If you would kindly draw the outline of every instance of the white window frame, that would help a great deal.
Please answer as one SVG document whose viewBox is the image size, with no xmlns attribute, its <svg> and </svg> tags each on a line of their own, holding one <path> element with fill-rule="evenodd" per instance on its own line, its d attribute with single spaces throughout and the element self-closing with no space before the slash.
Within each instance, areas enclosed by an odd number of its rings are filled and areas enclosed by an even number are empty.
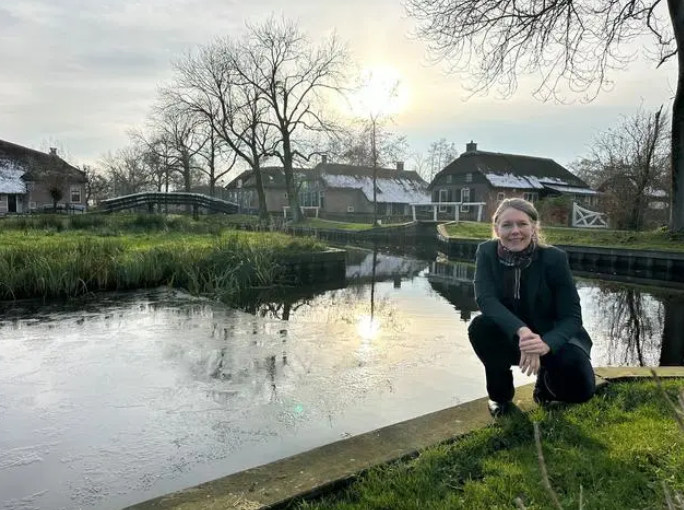
<svg viewBox="0 0 684 510">
<path fill-rule="evenodd" d="M 353 205 L 349 205 L 348 207 L 347 205 L 347 213 L 351 213 L 355 212 L 355 209 Z"/>
<path fill-rule="evenodd" d="M 82 189 L 80 185 L 74 185 L 70 186 L 70 193 L 69 197 L 71 203 L 75 203 L 79 204 L 82 203 Z M 75 191 L 79 194 L 78 195 L 79 200 L 73 200 L 74 193 Z"/>
<path fill-rule="evenodd" d="M 451 184 L 453 181 L 453 174 L 452 176 L 451 174 L 446 176 L 446 182 L 447 184 Z"/>
<path fill-rule="evenodd" d="M 461 195 L 461 203 L 467 203 L 471 201 L 471 189 L 469 188 L 463 188 L 462 187 L 460 197 Z M 466 205 L 461 205 L 461 212 L 462 212 L 466 213 L 470 211 L 470 206 Z"/>
<path fill-rule="evenodd" d="M 539 194 L 536 192 L 524 192 L 523 195 L 523 199 L 534 204 L 535 203 L 539 200 Z"/>
<path fill-rule="evenodd" d="M 35 210 L 37 209 L 37 205 L 35 201 L 29 201 L 29 202 L 28 206 L 29 210 Z"/>
<path fill-rule="evenodd" d="M 466 183 L 472 183 L 473 181 L 473 174 L 470 172 L 469 171 L 466 175 L 465 180 Z"/>
<path fill-rule="evenodd" d="M 498 192 L 497 195 L 497 203 L 501 203 L 504 199 L 505 201 L 506 196 L 505 192 Z"/>
<path fill-rule="evenodd" d="M 439 189 L 438 194 L 438 202 L 447 202 L 448 200 L 448 194 L 449 190 L 447 189 Z M 447 206 L 441 206 L 440 204 L 439 208 L 439 212 L 446 212 L 447 210 Z M 442 197 L 443 192 L 445 195 L 444 200 Z"/>
</svg>

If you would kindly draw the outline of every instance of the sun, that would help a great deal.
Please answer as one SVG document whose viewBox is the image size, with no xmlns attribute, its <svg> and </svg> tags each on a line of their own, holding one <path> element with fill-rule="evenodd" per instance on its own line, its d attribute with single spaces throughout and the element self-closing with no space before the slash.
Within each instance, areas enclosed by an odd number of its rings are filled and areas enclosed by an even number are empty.
<svg viewBox="0 0 684 510">
<path fill-rule="evenodd" d="M 383 64 L 365 67 L 360 76 L 359 84 L 349 97 L 350 108 L 352 115 L 361 117 L 395 115 L 400 113 L 406 109 L 408 102 L 408 90 L 400 72 L 392 66 Z"/>
</svg>

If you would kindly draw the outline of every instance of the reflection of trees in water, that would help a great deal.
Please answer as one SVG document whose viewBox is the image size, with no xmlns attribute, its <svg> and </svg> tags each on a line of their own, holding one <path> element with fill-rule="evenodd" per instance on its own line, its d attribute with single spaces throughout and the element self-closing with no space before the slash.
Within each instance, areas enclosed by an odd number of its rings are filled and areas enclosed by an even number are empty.
<svg viewBox="0 0 684 510">
<path fill-rule="evenodd" d="M 684 343 L 681 338 L 684 334 L 684 299 L 681 295 L 665 294 L 654 295 L 643 291 L 636 287 L 601 282 L 597 284 L 599 291 L 596 305 L 599 311 L 599 318 L 608 334 L 609 348 L 609 360 L 610 364 L 649 366 L 660 364 L 682 365 L 684 360 Z"/>
<path fill-rule="evenodd" d="M 661 352 L 659 365 L 663 366 L 679 366 L 684 365 L 684 296 L 680 295 L 672 295 L 665 298 L 665 311 Z"/>
</svg>

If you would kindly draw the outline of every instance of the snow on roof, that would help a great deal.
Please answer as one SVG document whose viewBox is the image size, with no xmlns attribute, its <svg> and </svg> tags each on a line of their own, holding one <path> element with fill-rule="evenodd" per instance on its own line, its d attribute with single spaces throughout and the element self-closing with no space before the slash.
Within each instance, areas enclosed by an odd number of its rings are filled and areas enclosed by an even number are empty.
<svg viewBox="0 0 684 510">
<path fill-rule="evenodd" d="M 564 193 L 578 194 L 593 195 L 598 195 L 599 193 L 591 189 L 575 187 L 567 186 L 548 185 L 545 187 Z"/>
<path fill-rule="evenodd" d="M 664 190 L 648 187 L 644 189 L 644 193 L 648 196 L 652 198 L 664 198 L 668 196 L 667 192 L 664 191 Z"/>
<path fill-rule="evenodd" d="M 374 273 L 376 278 L 389 277 L 398 274 L 405 276 L 417 274 L 428 266 L 428 262 L 386 255 L 378 253 L 375 262 L 375 267 L 373 264 L 373 254 L 369 253 L 359 264 L 352 264 L 348 263 L 346 267 L 346 279 L 353 279 L 371 277 Z"/>
<path fill-rule="evenodd" d="M 537 177 L 529 175 L 516 175 L 512 173 L 490 173 L 483 174 L 493 187 L 502 188 L 531 189 L 543 189 L 544 187 L 563 186 L 568 186 L 568 182 L 560 178 L 550 177 Z M 574 188 L 580 190 L 584 190 L 587 188 Z"/>
<path fill-rule="evenodd" d="M 377 202 L 382 203 L 430 203 L 431 199 L 430 195 L 423 184 L 414 180 L 398 176 L 391 178 L 377 178 Z M 360 189 L 364 194 L 367 200 L 373 201 L 373 181 L 372 177 L 361 175 L 346 175 L 324 174 L 320 176 L 327 186 L 333 188 Z"/>
<path fill-rule="evenodd" d="M 541 189 L 543 186 L 538 183 L 535 179 L 531 181 L 529 177 L 515 175 L 511 173 L 498 174 L 494 173 L 484 173 L 485 177 L 493 187 L 502 188 L 534 189 Z"/>
<path fill-rule="evenodd" d="M 5 194 L 24 194 L 27 192 L 25 183 L 21 178 L 25 172 L 24 170 L 13 162 L 5 161 L 0 160 L 0 193 Z"/>
</svg>

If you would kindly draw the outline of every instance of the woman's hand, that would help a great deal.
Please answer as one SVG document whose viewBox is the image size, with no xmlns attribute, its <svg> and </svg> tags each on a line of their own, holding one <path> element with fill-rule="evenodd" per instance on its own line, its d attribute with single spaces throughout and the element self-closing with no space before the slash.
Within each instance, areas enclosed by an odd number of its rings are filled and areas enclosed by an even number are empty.
<svg viewBox="0 0 684 510">
<path fill-rule="evenodd" d="M 521 358 L 519 364 L 520 369 L 524 374 L 528 376 L 533 375 L 537 375 L 539 371 L 541 364 L 540 356 L 536 354 L 532 354 L 521 352 Z"/>
<path fill-rule="evenodd" d="M 519 346 L 521 353 L 534 354 L 540 356 L 542 356 L 550 352 L 550 347 L 542 340 L 541 336 L 533 332 L 527 327 L 518 329 L 519 342 Z"/>
</svg>

